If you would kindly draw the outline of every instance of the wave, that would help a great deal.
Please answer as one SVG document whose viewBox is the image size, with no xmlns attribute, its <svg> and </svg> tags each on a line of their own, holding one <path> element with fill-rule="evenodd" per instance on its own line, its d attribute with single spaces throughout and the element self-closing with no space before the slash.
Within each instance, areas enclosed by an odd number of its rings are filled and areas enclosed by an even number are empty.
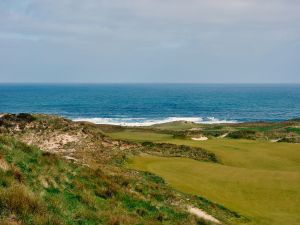
<svg viewBox="0 0 300 225">
<path fill-rule="evenodd" d="M 235 120 L 221 120 L 214 117 L 208 117 L 204 118 L 200 117 L 169 117 L 160 119 L 138 118 L 110 118 L 100 117 L 98 118 L 76 118 L 72 120 L 75 121 L 84 121 L 93 123 L 98 124 L 108 124 L 112 125 L 131 126 L 152 126 L 152 125 L 165 123 L 179 121 L 185 121 L 197 123 L 202 124 L 211 124 L 232 123 L 237 123 L 237 121 Z"/>
</svg>

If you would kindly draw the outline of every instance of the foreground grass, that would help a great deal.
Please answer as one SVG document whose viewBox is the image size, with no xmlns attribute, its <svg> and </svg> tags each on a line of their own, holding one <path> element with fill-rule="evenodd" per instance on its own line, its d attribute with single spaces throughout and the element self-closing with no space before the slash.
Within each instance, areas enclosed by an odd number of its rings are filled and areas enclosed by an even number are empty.
<svg viewBox="0 0 300 225">
<path fill-rule="evenodd" d="M 171 206 L 169 200 L 176 198 L 169 189 L 165 188 L 164 183 L 161 179 L 149 174 L 143 176 L 131 175 L 121 168 L 111 167 L 105 168 L 104 166 L 93 169 L 64 160 L 55 155 L 43 152 L 36 148 L 29 146 L 10 137 L 0 136 L 0 224 L 61 225 L 84 225 L 101 224 L 118 225 L 147 224 L 151 225 L 158 224 L 207 224 L 203 221 L 198 220 L 190 215 L 185 211 Z"/>
<path fill-rule="evenodd" d="M 171 185 L 177 189 L 187 193 L 199 195 L 216 202 L 247 216 L 251 220 L 251 224 L 298 224 L 300 219 L 300 210 L 299 206 L 300 192 L 300 171 L 285 171 L 241 168 L 205 162 L 201 162 L 189 159 L 179 158 L 171 158 L 151 156 L 139 156 L 133 158 L 130 167 L 136 169 L 152 172 L 164 178 Z"/>
</svg>

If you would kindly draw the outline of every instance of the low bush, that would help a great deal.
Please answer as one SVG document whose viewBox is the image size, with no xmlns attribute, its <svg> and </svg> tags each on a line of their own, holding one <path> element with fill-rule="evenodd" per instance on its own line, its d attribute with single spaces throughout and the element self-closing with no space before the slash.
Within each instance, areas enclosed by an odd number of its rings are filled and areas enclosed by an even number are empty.
<svg viewBox="0 0 300 225">
<path fill-rule="evenodd" d="M 254 140 L 256 137 L 256 132 L 252 130 L 241 130 L 237 131 L 234 131 L 228 134 L 227 137 L 237 139 L 250 139 Z"/>
</svg>

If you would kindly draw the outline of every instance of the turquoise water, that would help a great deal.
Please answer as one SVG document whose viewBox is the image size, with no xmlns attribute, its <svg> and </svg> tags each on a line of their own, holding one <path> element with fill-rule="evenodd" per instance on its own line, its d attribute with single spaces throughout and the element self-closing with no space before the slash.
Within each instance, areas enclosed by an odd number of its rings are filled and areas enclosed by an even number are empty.
<svg viewBox="0 0 300 225">
<path fill-rule="evenodd" d="M 97 123 L 103 123 L 133 125 L 149 125 L 155 123 L 164 122 L 183 119 L 201 123 L 256 121 L 260 120 L 275 121 L 300 117 L 300 85 L 243 85 L 175 84 L 130 84 L 72 85 L 12 84 L 0 84 L 0 112 L 18 113 L 23 112 L 57 114 L 76 120 L 85 120 Z"/>
</svg>

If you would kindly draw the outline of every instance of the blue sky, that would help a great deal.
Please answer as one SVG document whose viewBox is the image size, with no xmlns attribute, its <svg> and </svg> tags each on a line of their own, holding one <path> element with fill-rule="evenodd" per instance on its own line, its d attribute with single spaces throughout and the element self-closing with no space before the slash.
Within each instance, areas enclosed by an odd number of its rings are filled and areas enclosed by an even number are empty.
<svg viewBox="0 0 300 225">
<path fill-rule="evenodd" d="M 130 0 L 16 0 L 0 0 L 0 82 L 152 82 L 228 83 L 300 83 L 300 0 L 294 0 Z"/>
</svg>

